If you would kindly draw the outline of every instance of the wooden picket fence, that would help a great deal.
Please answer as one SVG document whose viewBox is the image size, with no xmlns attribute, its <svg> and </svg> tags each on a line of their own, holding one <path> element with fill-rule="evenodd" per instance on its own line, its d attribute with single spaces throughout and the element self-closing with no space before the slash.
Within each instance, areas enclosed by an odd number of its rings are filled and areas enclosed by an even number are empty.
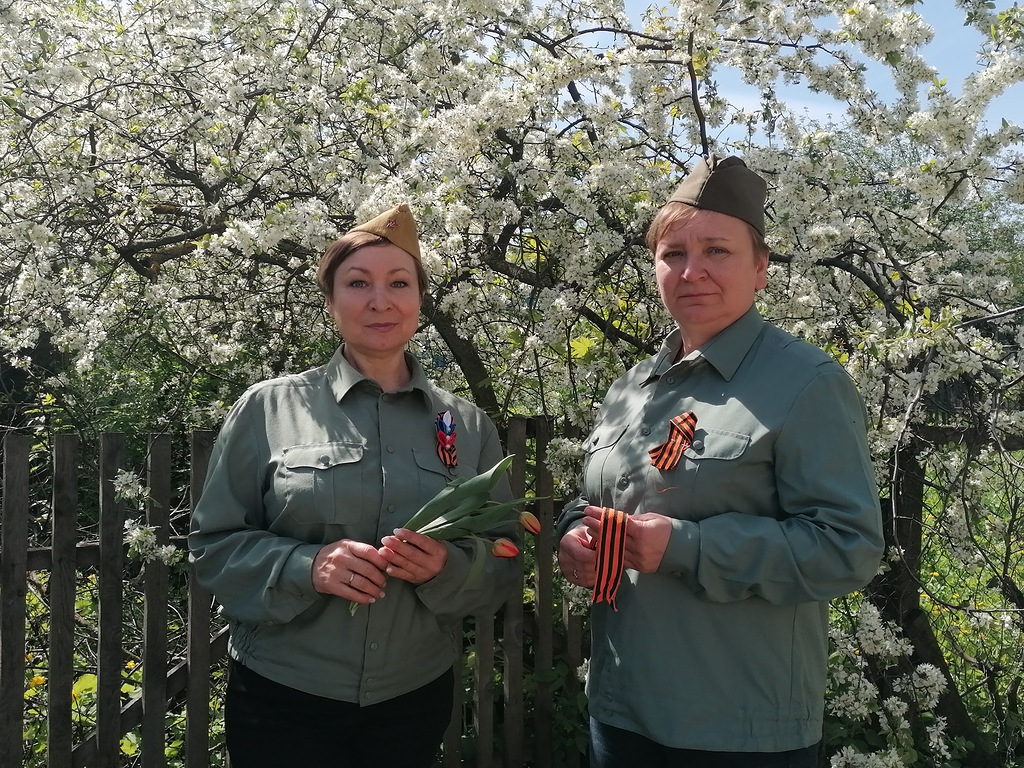
<svg viewBox="0 0 1024 768">
<path fill-rule="evenodd" d="M 183 656 L 169 652 L 169 566 L 149 560 L 142 575 L 144 619 L 140 686 L 126 686 L 124 634 L 127 505 L 115 497 L 114 478 L 125 466 L 126 438 L 118 433 L 99 436 L 99 526 L 87 540 L 79 539 L 80 444 L 74 435 L 56 435 L 52 445 L 52 494 L 48 500 L 33 499 L 31 476 L 32 438 L 10 432 L 3 441 L 2 532 L 0 540 L 0 766 L 15 768 L 38 746 L 25 741 L 28 675 L 26 613 L 29 579 L 35 572 L 47 572 L 48 624 L 45 760 L 50 768 L 112 767 L 124 765 L 121 738 L 132 731 L 141 743 L 132 764 L 150 768 L 166 765 L 167 713 L 184 709 L 184 742 L 178 755 L 185 768 L 227 764 L 220 739 L 210 739 L 212 672 L 226 657 L 227 635 L 211 594 L 192 579 L 187 579 L 187 637 Z M 464 662 L 471 659 L 472 669 L 457 669 L 453 719 L 445 738 L 441 766 L 561 768 L 580 765 L 579 753 L 554 748 L 556 694 L 573 701 L 580 693 L 574 672 L 585 655 L 583 623 L 554 592 L 554 565 L 552 553 L 555 506 L 552 479 L 543 463 L 551 431 L 547 419 L 512 418 L 507 428 L 506 448 L 517 456 L 509 474 L 516 497 L 525 496 L 529 477 L 537 500 L 532 506 L 543 528 L 535 540 L 534 601 L 529 611 L 517 595 L 497 615 L 467 618 Z M 96 676 L 94 730 L 75 739 L 73 686 L 83 670 L 74 668 L 77 585 L 81 572 L 95 574 L 98 608 L 94 671 Z M 158 545 L 184 545 L 183 536 L 170 537 L 168 512 L 172 505 L 172 443 L 169 435 L 150 435 L 144 481 L 149 490 L 144 523 L 155 528 Z M 188 503 L 192 510 L 201 492 L 215 435 L 210 431 L 191 434 Z M 28 548 L 32 509 L 50 504 L 50 547 Z M 472 673 L 471 700 L 464 700 L 462 680 L 465 672 Z M 529 674 L 532 684 L 530 702 L 523 689 Z M 500 670 L 501 690 L 494 690 L 495 669 Z M 555 672 L 556 646 L 562 662 Z"/>
</svg>

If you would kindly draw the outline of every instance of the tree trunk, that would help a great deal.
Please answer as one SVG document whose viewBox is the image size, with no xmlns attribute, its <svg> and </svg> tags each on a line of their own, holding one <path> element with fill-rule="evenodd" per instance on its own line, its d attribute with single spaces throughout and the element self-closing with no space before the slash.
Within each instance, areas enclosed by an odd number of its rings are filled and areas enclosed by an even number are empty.
<svg viewBox="0 0 1024 768">
<path fill-rule="evenodd" d="M 867 597 L 879 610 L 883 618 L 897 625 L 915 649 L 901 673 L 907 673 L 921 663 L 931 664 L 941 671 L 947 683 L 946 690 L 939 699 L 935 714 L 946 719 L 949 737 L 963 737 L 973 746 L 964 763 L 977 768 L 999 768 L 999 763 L 988 744 L 990 740 L 980 732 L 967 710 L 960 693 L 956 688 L 944 655 L 925 612 L 920 605 L 920 581 L 922 542 L 922 520 L 924 505 L 924 471 L 917 457 L 917 445 L 913 441 L 894 452 L 890 498 L 882 500 L 884 533 L 887 553 L 898 552 L 895 557 L 890 556 L 889 569 L 875 578 L 865 590 Z M 876 680 L 880 691 L 884 692 L 888 686 L 886 680 Z"/>
<path fill-rule="evenodd" d="M 50 342 L 50 334 L 42 333 L 35 346 L 29 351 L 30 369 L 14 368 L 0 358 L 0 430 L 19 430 L 26 426 L 25 411 L 28 406 L 38 404 L 38 392 L 30 384 L 41 375 L 53 374 L 57 354 Z"/>
<path fill-rule="evenodd" d="M 460 335 L 450 317 L 442 311 L 428 297 L 423 306 L 423 313 L 440 335 L 453 355 L 469 386 L 473 402 L 481 408 L 497 423 L 502 422 L 502 413 L 488 369 L 473 343 Z"/>
</svg>

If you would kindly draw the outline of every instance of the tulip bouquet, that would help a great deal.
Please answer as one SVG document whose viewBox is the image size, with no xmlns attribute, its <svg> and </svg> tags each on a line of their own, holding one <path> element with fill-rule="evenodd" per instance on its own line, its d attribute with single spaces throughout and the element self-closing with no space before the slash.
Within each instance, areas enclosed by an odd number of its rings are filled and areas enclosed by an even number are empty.
<svg viewBox="0 0 1024 768">
<path fill-rule="evenodd" d="M 511 558 L 519 555 L 519 549 L 511 539 L 503 537 L 492 540 L 483 538 L 480 534 L 486 534 L 505 527 L 516 520 L 529 532 L 536 534 L 540 532 L 540 523 L 536 516 L 525 510 L 514 516 L 515 507 L 530 500 L 526 497 L 506 502 L 496 502 L 490 499 L 490 494 L 512 462 L 514 455 L 509 455 L 485 472 L 470 478 L 457 478 L 450 481 L 439 493 L 420 508 L 402 527 L 440 541 L 468 539 L 474 542 L 478 552 L 466 582 L 472 581 L 483 567 L 487 549 L 496 557 Z M 354 614 L 360 604 L 351 602 L 350 612 Z"/>
<path fill-rule="evenodd" d="M 451 481 L 432 499 L 422 506 L 403 527 L 440 541 L 469 538 L 480 541 L 478 534 L 487 533 L 512 522 L 514 509 L 529 499 L 522 498 L 507 502 L 492 502 L 490 495 L 502 475 L 507 471 L 515 456 L 509 455 L 485 472 L 471 478 L 457 478 Z M 513 557 L 520 554 L 515 544 L 507 538 L 499 538 L 491 543 L 491 553 L 500 557 Z M 524 511 L 517 516 L 524 528 L 535 534 L 540 531 L 540 523 L 534 515 Z"/>
</svg>

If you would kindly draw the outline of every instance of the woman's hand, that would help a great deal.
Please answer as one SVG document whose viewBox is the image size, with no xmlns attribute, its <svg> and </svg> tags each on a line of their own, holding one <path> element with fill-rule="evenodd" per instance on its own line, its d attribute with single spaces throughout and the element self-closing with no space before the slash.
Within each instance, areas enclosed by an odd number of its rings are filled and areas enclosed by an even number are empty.
<svg viewBox="0 0 1024 768">
<path fill-rule="evenodd" d="M 598 527 L 588 518 L 583 518 L 583 525 L 569 530 L 559 542 L 558 561 L 561 572 L 570 583 L 590 589 L 594 587 L 597 554 L 595 550 L 597 541 L 593 532 Z"/>
<path fill-rule="evenodd" d="M 448 552 L 444 543 L 407 529 L 401 528 L 395 530 L 394 535 L 386 536 L 382 539 L 382 546 L 377 552 L 385 562 L 385 571 L 387 575 L 415 584 L 421 584 L 435 577 L 444 567 L 447 561 Z"/>
<path fill-rule="evenodd" d="M 312 569 L 312 580 L 314 588 L 319 592 L 339 596 L 358 603 L 367 604 L 385 596 L 384 589 L 386 578 L 384 571 L 388 562 L 382 558 L 375 547 L 358 541 L 345 539 L 322 546 L 315 558 Z"/>
<path fill-rule="evenodd" d="M 671 519 L 658 513 L 647 512 L 628 516 L 624 558 L 624 567 L 644 573 L 656 572 L 659 568 L 668 545 L 672 529 Z M 584 524 L 589 526 L 594 540 L 598 542 L 600 535 L 600 522 L 602 515 L 602 507 L 589 506 L 584 509 Z"/>
</svg>

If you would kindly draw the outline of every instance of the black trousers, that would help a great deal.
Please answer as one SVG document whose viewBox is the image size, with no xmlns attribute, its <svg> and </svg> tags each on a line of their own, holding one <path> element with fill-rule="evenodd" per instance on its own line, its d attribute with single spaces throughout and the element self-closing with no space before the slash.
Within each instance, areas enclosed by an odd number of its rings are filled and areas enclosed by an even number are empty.
<svg viewBox="0 0 1024 768">
<path fill-rule="evenodd" d="M 818 764 L 819 743 L 803 749 L 777 753 L 713 752 L 671 748 L 652 741 L 642 735 L 601 723 L 591 718 L 589 744 L 589 768 L 707 768 L 815 768 Z"/>
<path fill-rule="evenodd" d="M 393 699 L 365 707 L 305 693 L 269 680 L 232 660 L 230 667 L 225 706 L 226 741 L 232 768 L 365 768 L 383 766 L 391 768 L 431 768 L 452 714 L 454 676 L 451 670 L 425 686 Z"/>
</svg>

